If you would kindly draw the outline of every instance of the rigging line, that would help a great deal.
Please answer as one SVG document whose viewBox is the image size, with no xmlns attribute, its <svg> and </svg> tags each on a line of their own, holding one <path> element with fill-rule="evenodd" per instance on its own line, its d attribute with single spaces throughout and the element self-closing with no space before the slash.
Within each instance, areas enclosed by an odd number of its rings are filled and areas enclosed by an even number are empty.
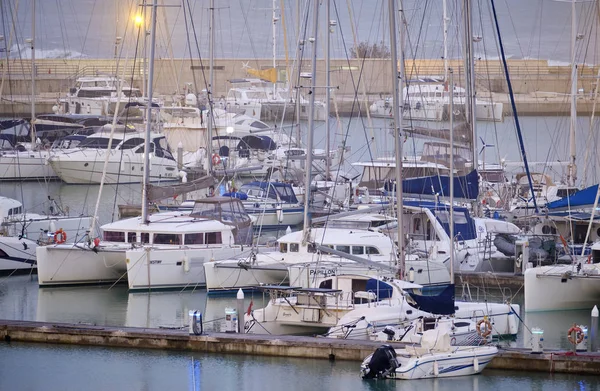
<svg viewBox="0 0 600 391">
<path fill-rule="evenodd" d="M 350 67 L 351 63 L 349 55 L 349 51 L 346 42 L 342 26 L 339 29 L 346 62 L 350 69 L 349 73 L 353 88 L 354 94 L 350 114 L 350 119 L 346 128 L 346 140 L 348 138 L 355 110 L 358 105 L 358 113 L 360 113 L 360 102 L 358 96 L 358 88 L 354 73 Z M 376 144 L 373 136 L 370 141 L 366 133 L 366 128 L 363 116 L 359 116 L 366 142 L 370 160 L 373 161 L 373 155 L 371 147 L 371 143 Z M 334 9 L 337 20 L 340 20 L 339 12 L 336 1 L 333 2 Z M 359 74 L 359 82 L 362 75 L 363 65 Z M 364 65 L 366 58 L 362 58 L 362 64 Z M 342 160 L 343 158 L 344 150 L 342 150 Z"/>
<path fill-rule="evenodd" d="M 92 22 L 92 20 L 95 14 L 95 10 L 97 2 L 97 0 L 94 0 L 87 28 L 85 33 L 83 42 L 82 44 L 81 53 L 83 53 L 84 48 L 86 44 Z M 77 64 L 79 69 L 81 65 L 82 60 L 83 62 L 83 58 L 80 58 Z"/>
<path fill-rule="evenodd" d="M 375 140 L 375 136 L 372 129 L 374 128 L 369 108 L 367 95 L 366 94 L 366 87 L 363 83 L 353 87 L 357 90 L 361 88 L 362 97 L 364 101 L 364 105 L 366 109 L 367 121 L 368 125 L 371 130 L 371 137 L 376 148 Z M 354 45 L 357 51 L 359 49 L 359 43 L 357 37 L 356 28 L 355 24 L 357 24 L 353 18 L 352 9 L 351 5 L 349 0 L 346 2 L 349 15 L 350 23 Z M 345 53 L 347 58 L 348 57 L 346 45 L 345 41 L 342 38 Z M 366 58 L 366 53 L 361 65 L 364 69 L 364 65 Z M 361 106 L 359 103 L 358 108 L 360 114 L 361 111 Z M 339 18 L 337 7 L 336 7 L 336 16 Z M 358 90 L 355 95 L 356 99 L 358 99 Z M 340 34 L 341 32 L 341 25 L 340 27 Z"/>
<path fill-rule="evenodd" d="M 238 0 L 239 7 L 242 12 L 242 16 L 244 21 L 244 27 L 247 32 L 250 44 L 251 51 L 256 63 L 257 69 L 259 66 L 258 60 L 257 51 L 255 47 L 254 41 L 251 34 L 252 30 L 249 25 L 248 20 L 248 12 L 244 8 L 243 3 L 244 5 L 244 0 Z M 238 48 L 239 53 L 239 48 L 242 44 L 242 40 L 240 40 Z M 252 2 L 249 2 L 249 8 L 253 8 L 252 6 Z"/>
<path fill-rule="evenodd" d="M 194 92 L 199 95 L 200 90 L 198 89 L 198 85 L 196 77 L 196 72 L 193 71 L 194 65 L 194 61 L 192 53 L 192 48 L 191 44 L 188 23 L 188 15 L 186 11 L 186 7 L 185 6 L 186 0 L 182 0 L 183 11 L 184 17 L 184 23 L 186 34 L 186 38 L 187 46 L 189 51 L 190 59 L 190 65 L 192 70 L 192 74 L 194 85 Z M 183 68 L 183 61 L 182 66 Z"/>
<path fill-rule="evenodd" d="M 535 212 L 539 213 L 536 199 L 528 163 L 527 160 L 525 148 L 519 122 L 514 96 L 507 65 L 498 21 L 494 0 L 491 0 L 491 2 L 494 18 L 494 22 L 497 32 L 499 45 L 501 50 L 501 55 L 506 77 L 515 120 L 520 147 L 526 171 L 534 205 Z"/>
</svg>

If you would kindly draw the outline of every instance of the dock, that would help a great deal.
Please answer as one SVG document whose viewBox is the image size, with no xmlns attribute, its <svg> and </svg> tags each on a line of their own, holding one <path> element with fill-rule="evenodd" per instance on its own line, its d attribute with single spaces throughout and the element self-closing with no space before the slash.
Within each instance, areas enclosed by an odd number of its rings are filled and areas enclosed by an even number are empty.
<svg viewBox="0 0 600 391">
<path fill-rule="evenodd" d="M 319 337 L 285 336 L 220 333 L 211 332 L 200 335 L 189 335 L 187 329 L 136 328 L 10 320 L 0 320 L 0 338 L 6 343 L 18 342 L 64 344 L 124 348 L 173 350 L 215 353 L 223 354 L 228 353 L 329 360 L 347 360 L 360 362 L 383 343 L 379 341 L 369 341 L 334 339 Z M 583 352 L 575 354 L 563 351 L 547 350 L 537 355 L 527 349 L 513 348 L 501 348 L 499 353 L 487 367 L 493 369 L 537 372 L 597 375 L 600 371 L 600 353 Z M 395 346 L 402 347 L 402 343 L 391 343 Z"/>
</svg>

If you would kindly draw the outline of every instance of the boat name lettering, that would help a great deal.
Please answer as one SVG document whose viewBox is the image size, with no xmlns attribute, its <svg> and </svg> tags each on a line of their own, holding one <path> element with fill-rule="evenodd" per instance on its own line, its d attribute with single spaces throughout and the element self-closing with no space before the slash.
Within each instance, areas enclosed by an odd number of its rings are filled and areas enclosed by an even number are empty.
<svg viewBox="0 0 600 391">
<path fill-rule="evenodd" d="M 150 264 L 161 264 L 162 262 L 162 260 L 152 260 L 151 259 Z"/>
<path fill-rule="evenodd" d="M 332 276 L 336 275 L 336 270 L 334 269 L 329 269 L 321 270 L 323 269 L 316 270 L 312 269 L 314 270 L 310 270 L 309 274 L 312 275 Z"/>
</svg>

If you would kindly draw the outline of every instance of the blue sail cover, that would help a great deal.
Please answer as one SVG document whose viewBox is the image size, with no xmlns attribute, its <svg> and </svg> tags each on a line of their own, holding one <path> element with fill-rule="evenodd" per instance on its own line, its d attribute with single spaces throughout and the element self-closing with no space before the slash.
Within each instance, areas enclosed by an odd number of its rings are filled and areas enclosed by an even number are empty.
<svg viewBox="0 0 600 391">
<path fill-rule="evenodd" d="M 416 302 L 415 308 L 436 315 L 451 315 L 455 313 L 455 288 L 454 284 L 449 284 L 440 294 L 433 296 L 425 296 L 409 292 L 410 297 Z"/>
<path fill-rule="evenodd" d="M 598 184 L 589 187 L 585 189 L 578 191 L 570 196 L 561 198 L 561 199 L 551 202 L 546 205 L 548 209 L 571 208 L 586 206 L 593 206 L 595 200 L 599 185 Z"/>
<path fill-rule="evenodd" d="M 429 176 L 407 179 L 402 181 L 403 191 L 404 194 L 413 194 L 450 197 L 450 176 L 435 176 Z M 478 185 L 479 175 L 475 169 L 466 175 L 454 177 L 454 198 L 470 199 L 474 200 L 477 199 L 479 192 L 479 183 Z"/>
</svg>

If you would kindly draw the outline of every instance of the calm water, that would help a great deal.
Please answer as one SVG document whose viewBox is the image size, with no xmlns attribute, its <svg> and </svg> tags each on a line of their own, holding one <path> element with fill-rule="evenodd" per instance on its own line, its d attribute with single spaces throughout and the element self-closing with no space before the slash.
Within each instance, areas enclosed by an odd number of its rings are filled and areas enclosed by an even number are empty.
<svg viewBox="0 0 600 391">
<path fill-rule="evenodd" d="M 399 386 L 403 390 L 495 390 L 518 389 L 545 390 L 600 390 L 600 377 L 514 372 L 486 370 L 479 376 L 439 380 L 424 380 L 398 383 L 394 381 L 362 381 L 358 374 L 359 363 L 353 362 L 264 357 L 245 355 L 222 355 L 173 351 L 121 349 L 87 346 L 74 346 L 0 342 L 0 390 L 129 390 L 283 390 L 396 390 Z M 93 324 L 101 325 L 175 328 L 187 325 L 186 315 L 191 308 L 204 311 L 208 329 L 218 326 L 226 306 L 235 306 L 235 297 L 207 297 L 205 291 L 146 293 L 128 293 L 125 286 L 39 289 L 35 277 L 17 276 L 0 279 L 0 318 Z M 559 345 L 566 348 L 566 338 L 561 335 L 573 321 L 585 321 L 587 316 L 583 311 L 568 313 L 525 314 L 524 321 L 545 327 L 546 347 Z M 261 294 L 253 296 L 246 295 L 246 305 L 251 298 L 257 308 L 262 305 Z M 522 333 L 513 345 L 522 345 L 528 334 Z"/>
<path fill-rule="evenodd" d="M 574 375 L 529 374 L 516 372 L 485 370 L 481 375 L 469 377 L 412 381 L 400 383 L 396 380 L 362 381 L 358 374 L 358 363 L 354 362 L 277 358 L 242 355 L 222 355 L 182 352 L 43 345 L 15 343 L 8 344 L 0 343 L 0 390 L 42 390 L 46 391 L 91 390 L 125 390 L 129 391 L 172 390 L 241 390 L 272 391 L 329 390 L 364 391 L 387 390 L 487 390 L 521 389 L 526 390 L 600 390 L 599 377 Z"/>
</svg>

